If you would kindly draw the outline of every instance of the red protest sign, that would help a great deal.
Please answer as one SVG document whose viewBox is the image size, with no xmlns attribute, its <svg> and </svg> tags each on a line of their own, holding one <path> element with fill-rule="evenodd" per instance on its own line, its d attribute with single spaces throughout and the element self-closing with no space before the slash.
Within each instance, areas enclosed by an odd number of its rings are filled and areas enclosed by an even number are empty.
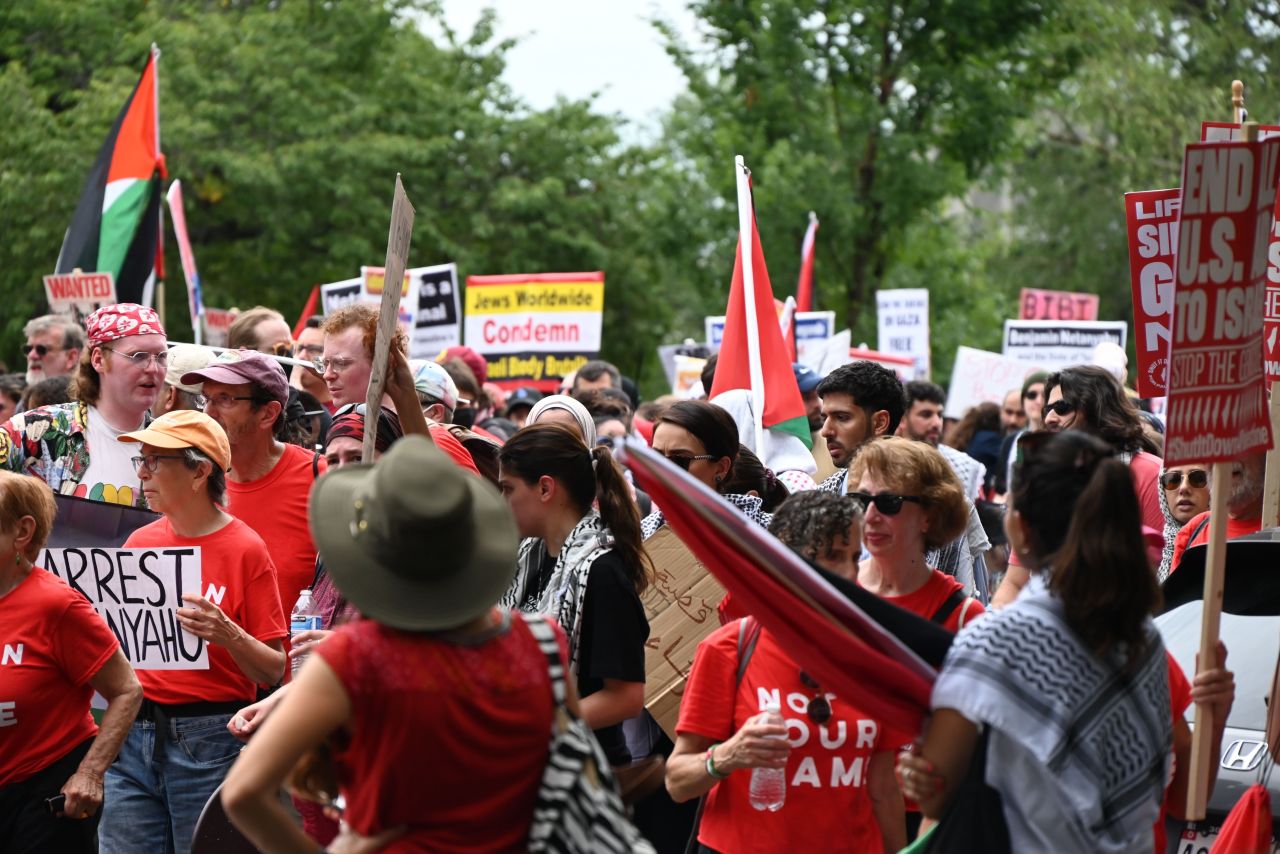
<svg viewBox="0 0 1280 854">
<path fill-rule="evenodd" d="M 1020 320 L 1097 320 L 1099 303 L 1099 297 L 1093 294 L 1070 292 L 1032 288 L 1022 288 L 1020 294 Z"/>
<path fill-rule="evenodd" d="M 1161 397 L 1167 393 L 1168 357 L 1176 278 L 1174 272 L 1177 259 L 1177 227 L 1180 205 L 1180 189 L 1173 189 L 1125 193 L 1126 213 L 1137 363 L 1136 387 L 1140 397 Z"/>
<path fill-rule="evenodd" d="M 1168 466 L 1193 462 L 1227 462 L 1271 447 L 1272 438 L 1263 373 L 1262 340 L 1268 241 L 1272 230 L 1277 178 L 1280 173 L 1280 138 L 1259 142 L 1218 142 L 1187 145 L 1184 161 L 1176 272 L 1177 276 L 1170 362 L 1169 417 L 1165 461 Z"/>
</svg>

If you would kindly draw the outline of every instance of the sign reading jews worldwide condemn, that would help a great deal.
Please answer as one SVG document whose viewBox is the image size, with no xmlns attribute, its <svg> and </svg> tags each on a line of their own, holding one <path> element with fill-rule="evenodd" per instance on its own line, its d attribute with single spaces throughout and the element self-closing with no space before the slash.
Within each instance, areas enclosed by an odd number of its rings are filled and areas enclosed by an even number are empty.
<svg viewBox="0 0 1280 854">
<path fill-rule="evenodd" d="M 1272 231 L 1277 179 L 1280 169 L 1280 137 L 1260 142 L 1211 142 L 1188 145 L 1184 157 L 1170 372 L 1165 464 L 1226 462 L 1269 448 L 1273 442 L 1264 381 L 1263 328 L 1268 245 Z"/>
<path fill-rule="evenodd" d="M 604 301 L 604 272 L 482 276 L 469 276 L 466 281 L 464 343 L 486 357 L 490 380 L 505 389 L 529 385 L 545 390 L 556 390 L 562 377 L 599 355 Z"/>
<path fill-rule="evenodd" d="M 1075 365 L 1090 363 L 1094 348 L 1101 342 L 1108 341 L 1125 348 L 1128 324 L 1122 321 L 1067 321 L 1005 320 L 1002 355 L 1052 371 Z"/>
<path fill-rule="evenodd" d="M 1125 198 L 1137 368 L 1133 374 L 1138 394 L 1143 398 L 1163 397 L 1167 392 L 1169 351 L 1176 279 L 1174 271 L 1177 259 L 1177 234 L 1180 206 L 1180 189 L 1172 189 L 1125 193 Z"/>
<path fill-rule="evenodd" d="M 916 377 L 927 379 L 931 372 L 931 357 L 929 333 L 929 293 L 927 289 L 878 290 L 876 296 L 878 320 L 878 350 L 885 353 L 910 356 L 914 360 Z"/>
<path fill-rule="evenodd" d="M 47 299 L 51 313 L 73 316 L 78 321 L 104 305 L 109 305 L 117 302 L 114 278 L 110 272 L 92 273 L 74 272 L 70 273 L 46 275 L 43 279 Z"/>
<path fill-rule="evenodd" d="M 137 670 L 208 670 L 206 642 L 181 628 L 175 611 L 186 606 L 180 597 L 185 593 L 198 593 L 216 604 L 222 601 L 227 588 L 211 584 L 203 591 L 200 547 L 134 549 L 89 546 L 72 548 L 45 548 L 38 564 L 67 582 L 72 588 L 86 597 L 120 642 L 124 655 Z"/>
<path fill-rule="evenodd" d="M 1099 297 L 1094 294 L 1050 290 L 1035 288 L 1022 288 L 1019 297 L 1020 319 L 1043 320 L 1096 320 L 1098 315 Z"/>
</svg>

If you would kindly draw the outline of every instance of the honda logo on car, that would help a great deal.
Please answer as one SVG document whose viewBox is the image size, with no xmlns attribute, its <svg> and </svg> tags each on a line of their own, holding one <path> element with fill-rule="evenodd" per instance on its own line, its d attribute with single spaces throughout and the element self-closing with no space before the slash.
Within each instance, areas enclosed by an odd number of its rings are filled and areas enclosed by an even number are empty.
<svg viewBox="0 0 1280 854">
<path fill-rule="evenodd" d="M 1235 771 L 1251 771 L 1259 765 L 1265 753 L 1266 746 L 1265 742 L 1250 740 L 1236 740 L 1231 742 L 1223 752 L 1220 764 L 1222 768 Z"/>
</svg>

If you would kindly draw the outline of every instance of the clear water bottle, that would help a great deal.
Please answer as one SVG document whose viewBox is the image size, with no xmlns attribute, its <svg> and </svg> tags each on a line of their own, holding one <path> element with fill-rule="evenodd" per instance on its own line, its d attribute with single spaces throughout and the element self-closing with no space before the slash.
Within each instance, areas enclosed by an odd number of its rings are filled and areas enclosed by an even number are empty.
<svg viewBox="0 0 1280 854">
<path fill-rule="evenodd" d="M 321 617 L 313 611 L 312 591 L 308 589 L 303 589 L 293 607 L 291 614 L 290 634 L 291 644 L 298 633 L 308 630 L 321 628 Z M 308 655 L 291 658 L 291 672 L 295 677 Z"/>
<path fill-rule="evenodd" d="M 786 791 L 786 768 L 774 768 L 756 767 L 752 772 L 749 788 L 749 797 L 752 807 L 757 810 L 775 812 L 784 806 Z M 765 704 L 763 710 L 768 716 L 768 723 L 779 726 L 784 726 L 785 722 L 781 715 L 780 703 L 771 697 Z M 786 739 L 785 734 L 772 737 Z"/>
</svg>

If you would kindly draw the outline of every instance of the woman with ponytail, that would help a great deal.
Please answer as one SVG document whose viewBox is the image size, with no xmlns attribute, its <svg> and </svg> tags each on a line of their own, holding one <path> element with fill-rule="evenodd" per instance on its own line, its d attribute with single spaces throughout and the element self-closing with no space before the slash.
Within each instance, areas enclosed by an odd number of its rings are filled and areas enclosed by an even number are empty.
<svg viewBox="0 0 1280 854">
<path fill-rule="evenodd" d="M 502 603 L 529 613 L 552 614 L 568 634 L 570 662 L 581 699 L 581 716 L 593 729 L 613 766 L 630 762 L 621 723 L 643 710 L 645 666 L 644 646 L 650 630 L 640 597 L 653 572 L 641 544 L 640 518 L 623 475 L 606 446 L 588 447 L 572 428 L 548 422 L 519 430 L 501 449 L 499 483 L 523 539 L 518 552 L 517 573 Z"/>
<path fill-rule="evenodd" d="M 957 636 L 932 692 L 933 715 L 919 750 L 902 754 L 897 765 L 905 794 L 919 803 L 926 817 L 941 818 L 963 783 L 998 793 L 1007 830 L 1006 851 L 1149 852 L 1170 765 L 1171 721 L 1166 652 L 1150 617 L 1159 602 L 1159 588 L 1147 560 L 1137 500 L 1129 470 L 1106 443 L 1081 431 L 1026 435 L 1019 444 L 1006 524 L 1011 545 L 1033 576 L 1015 603 L 978 621 Z"/>
</svg>

